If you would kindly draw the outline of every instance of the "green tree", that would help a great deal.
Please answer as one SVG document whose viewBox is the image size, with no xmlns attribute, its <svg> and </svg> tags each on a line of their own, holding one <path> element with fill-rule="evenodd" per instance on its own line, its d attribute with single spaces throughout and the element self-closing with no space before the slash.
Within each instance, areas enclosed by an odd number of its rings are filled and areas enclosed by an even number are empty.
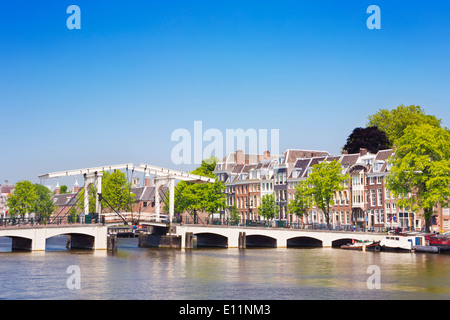
<svg viewBox="0 0 450 320">
<path fill-rule="evenodd" d="M 36 214 L 40 215 L 40 217 L 44 219 L 49 218 L 55 209 L 55 207 L 54 203 L 51 198 L 52 196 L 52 192 L 46 187 L 42 185 L 38 184 L 34 184 L 33 186 L 37 195 L 37 197 L 35 201 L 34 208 Z"/>
<path fill-rule="evenodd" d="M 10 217 L 23 217 L 27 213 L 31 213 L 35 208 L 36 201 L 38 198 L 36 191 L 32 183 L 28 181 L 21 181 L 16 184 L 13 194 L 9 195 L 7 199 L 7 203 L 8 211 Z"/>
<path fill-rule="evenodd" d="M 269 220 L 274 218 L 275 216 L 276 208 L 275 197 L 273 193 L 269 194 L 265 194 L 261 199 L 261 202 L 258 208 L 258 214 L 263 217 L 264 217 Z"/>
<path fill-rule="evenodd" d="M 69 222 L 76 222 L 78 217 L 79 217 L 80 213 L 79 208 L 78 210 L 76 206 L 73 206 L 68 212 L 68 218 Z"/>
<path fill-rule="evenodd" d="M 372 127 L 362 128 L 355 128 L 348 138 L 346 143 L 342 149 L 345 150 L 350 154 L 355 153 L 359 153 L 361 148 L 365 148 L 372 153 L 376 153 L 380 150 L 389 149 L 389 141 L 387 137 L 385 132 L 380 130 L 377 127 L 373 126 Z"/>
<path fill-rule="evenodd" d="M 427 115 L 423 109 L 419 106 L 412 105 L 408 106 L 401 105 L 392 110 L 382 109 L 373 115 L 368 116 L 369 121 L 368 126 L 376 126 L 381 130 L 385 132 L 389 140 L 391 148 L 395 144 L 397 144 L 397 140 L 401 138 L 406 128 L 411 125 L 415 126 L 423 124 L 428 124 L 434 127 L 441 127 L 441 120 L 432 115 Z"/>
<path fill-rule="evenodd" d="M 223 191 L 224 191 L 226 187 L 223 182 L 217 180 L 213 183 L 196 184 L 192 182 L 180 181 L 175 188 L 175 212 L 178 213 L 187 212 L 194 216 L 194 221 L 197 221 L 198 212 L 202 211 L 210 213 L 214 213 L 225 206 L 226 202 L 226 196 Z M 212 157 L 203 161 L 200 167 L 199 167 L 190 173 L 212 178 L 216 178 L 213 173 L 217 159 L 218 158 Z M 165 200 L 166 210 L 168 210 L 168 195 Z"/>
<path fill-rule="evenodd" d="M 306 196 L 311 196 L 312 204 L 317 206 L 324 213 L 328 226 L 330 226 L 330 210 L 334 203 L 334 196 L 336 192 L 344 190 L 343 183 L 349 179 L 348 175 L 341 174 L 342 167 L 338 161 L 324 161 L 313 166 L 312 171 L 304 183 L 308 186 L 308 187 L 301 191 Z"/>
<path fill-rule="evenodd" d="M 69 193 L 69 191 L 67 185 L 61 185 L 60 188 L 60 194 L 65 194 Z"/>
<path fill-rule="evenodd" d="M 238 220 L 239 218 L 239 214 L 238 209 L 236 204 L 234 204 L 231 208 L 230 215 L 230 219 L 233 220 Z"/>
<path fill-rule="evenodd" d="M 115 170 L 112 172 L 104 172 L 102 180 L 102 208 L 108 208 L 114 209 L 119 212 L 126 210 L 131 210 L 131 206 L 135 199 L 135 195 L 131 191 L 131 183 L 127 182 L 127 179 L 125 173 L 119 170 Z"/>
<path fill-rule="evenodd" d="M 306 180 L 303 180 L 295 186 L 295 193 L 293 199 L 289 202 L 288 207 L 289 213 L 295 214 L 300 218 L 307 215 L 310 208 L 312 204 L 312 195 L 308 188 Z"/>
<path fill-rule="evenodd" d="M 403 206 L 411 206 L 423 210 L 423 215 L 426 222 L 426 230 L 430 231 L 430 219 L 434 213 L 434 207 L 438 204 L 444 206 L 448 206 L 450 197 L 450 133 L 445 129 L 427 124 L 407 127 L 403 135 L 397 142 L 397 147 L 395 153 L 389 162 L 391 168 L 386 180 L 387 188 L 391 190 L 394 197 L 399 198 L 398 205 Z M 407 196 L 411 193 L 412 197 Z"/>
</svg>

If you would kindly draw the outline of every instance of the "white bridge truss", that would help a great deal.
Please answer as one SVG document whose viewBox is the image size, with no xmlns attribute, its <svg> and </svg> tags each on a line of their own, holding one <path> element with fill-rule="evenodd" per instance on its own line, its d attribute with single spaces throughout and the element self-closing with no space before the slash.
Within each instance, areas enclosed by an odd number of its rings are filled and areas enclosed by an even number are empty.
<svg viewBox="0 0 450 320">
<path fill-rule="evenodd" d="M 44 174 L 38 176 L 39 180 L 80 175 L 84 175 L 84 186 L 85 190 L 92 182 L 97 187 L 96 210 L 99 214 L 101 211 L 101 202 L 99 198 L 102 191 L 102 180 L 103 172 L 107 171 L 127 169 L 137 172 L 147 173 L 155 176 L 155 211 L 154 216 L 156 222 L 160 222 L 163 218 L 166 221 L 167 217 L 160 214 L 160 195 L 159 191 L 162 186 L 167 185 L 169 189 L 169 226 L 174 215 L 174 206 L 175 180 L 179 180 L 197 183 L 214 183 L 216 179 L 188 173 L 177 170 L 169 169 L 151 165 L 143 164 L 136 166 L 132 163 L 121 164 L 63 171 Z M 89 214 L 88 197 L 88 192 L 84 192 L 84 215 Z"/>
</svg>

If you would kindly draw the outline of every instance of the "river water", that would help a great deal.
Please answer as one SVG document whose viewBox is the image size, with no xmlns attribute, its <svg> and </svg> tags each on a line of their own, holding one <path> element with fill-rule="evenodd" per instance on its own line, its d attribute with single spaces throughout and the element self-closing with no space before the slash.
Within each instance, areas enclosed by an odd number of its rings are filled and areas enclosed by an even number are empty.
<svg viewBox="0 0 450 320">
<path fill-rule="evenodd" d="M 450 299 L 450 255 L 373 252 L 357 252 L 331 248 L 293 249 L 272 248 L 268 249 L 206 249 L 176 250 L 141 248 L 137 246 L 137 239 L 119 239 L 117 252 L 69 250 L 65 249 L 66 237 L 60 236 L 47 240 L 47 252 L 10 252 L 11 239 L 0 238 L 0 299 L 105 299 L 200 300 L 254 300 L 341 299 L 361 300 L 378 299 Z M 372 285 L 379 279 L 379 289 L 367 284 L 369 278 Z M 67 284 L 78 282 L 79 290 Z M 76 266 L 79 271 L 74 273 L 68 266 Z M 374 265 L 379 272 L 371 272 Z"/>
</svg>

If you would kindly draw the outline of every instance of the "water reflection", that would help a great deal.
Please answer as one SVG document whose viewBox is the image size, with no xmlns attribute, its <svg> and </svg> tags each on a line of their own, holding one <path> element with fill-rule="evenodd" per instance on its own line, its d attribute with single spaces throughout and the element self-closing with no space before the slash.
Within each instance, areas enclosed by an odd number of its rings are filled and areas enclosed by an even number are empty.
<svg viewBox="0 0 450 320">
<path fill-rule="evenodd" d="M 64 237 L 55 237 L 47 242 L 47 252 L 10 252 L 10 239 L 0 238 L 0 299 L 268 299 L 450 299 L 450 255 L 358 252 L 324 248 L 308 249 L 210 249 L 172 250 L 141 248 L 137 246 L 137 239 L 120 239 L 117 252 L 81 250 L 66 250 Z M 81 273 L 81 290 L 68 290 L 66 283 L 69 276 L 66 269 L 70 265 L 79 265 Z M 381 274 L 381 290 L 371 290 L 367 288 L 367 268 L 372 265 L 380 266 Z"/>
</svg>

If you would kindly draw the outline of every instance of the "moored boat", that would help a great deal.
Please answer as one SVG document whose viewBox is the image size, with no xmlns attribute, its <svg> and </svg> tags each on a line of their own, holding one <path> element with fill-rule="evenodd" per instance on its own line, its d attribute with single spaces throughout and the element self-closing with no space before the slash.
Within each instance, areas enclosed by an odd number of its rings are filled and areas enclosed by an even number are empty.
<svg viewBox="0 0 450 320">
<path fill-rule="evenodd" d="M 407 252 L 411 252 L 417 248 L 417 251 L 426 252 L 434 252 L 434 249 L 428 248 L 429 244 L 429 240 L 430 234 L 426 234 L 419 232 L 412 231 L 396 235 L 391 235 L 385 236 L 383 240 L 380 243 L 381 251 Z"/>
<path fill-rule="evenodd" d="M 380 249 L 379 242 L 369 241 L 358 241 L 351 244 L 349 244 L 343 245 L 339 248 L 349 250 L 368 251 L 380 251 Z"/>
<path fill-rule="evenodd" d="M 380 241 L 380 245 L 381 251 L 407 252 L 411 252 L 412 248 L 412 241 L 407 237 L 396 235 L 392 236 L 386 236 Z"/>
<path fill-rule="evenodd" d="M 430 236 L 428 241 L 429 241 L 430 246 L 437 247 L 441 253 L 446 253 L 450 252 L 450 233 L 445 233 L 447 234 L 440 235 L 436 235 Z"/>
</svg>

